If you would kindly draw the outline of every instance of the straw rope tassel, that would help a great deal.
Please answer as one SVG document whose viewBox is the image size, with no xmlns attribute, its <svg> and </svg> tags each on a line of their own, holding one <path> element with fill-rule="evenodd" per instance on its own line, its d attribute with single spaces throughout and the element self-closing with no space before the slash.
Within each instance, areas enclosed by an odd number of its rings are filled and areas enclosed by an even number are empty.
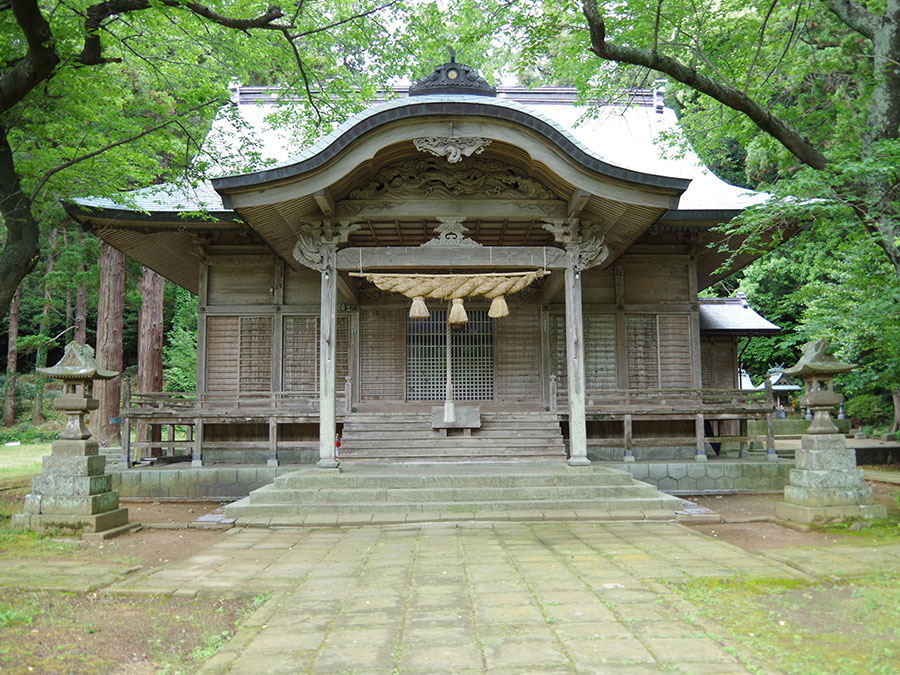
<svg viewBox="0 0 900 675">
<path fill-rule="evenodd" d="M 453 298 L 449 316 L 449 323 L 454 324 L 464 324 L 468 322 L 468 318 L 464 306 L 462 298 Z"/>
<path fill-rule="evenodd" d="M 504 295 L 498 295 L 492 299 L 490 308 L 488 314 L 489 318 L 503 318 L 509 316 L 509 310 Z"/>
<path fill-rule="evenodd" d="M 409 317 L 413 319 L 427 319 L 429 316 L 429 311 L 425 303 L 423 296 L 415 296 L 412 300 L 412 304 L 409 313 Z"/>
</svg>

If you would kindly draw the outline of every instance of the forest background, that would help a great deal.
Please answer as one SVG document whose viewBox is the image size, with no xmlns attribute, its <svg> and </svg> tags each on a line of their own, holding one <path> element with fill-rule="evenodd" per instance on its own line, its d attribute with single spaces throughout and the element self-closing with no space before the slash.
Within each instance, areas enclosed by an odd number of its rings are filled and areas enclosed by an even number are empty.
<svg viewBox="0 0 900 675">
<path fill-rule="evenodd" d="M 861 366 L 839 381 L 855 420 L 875 430 L 898 422 L 891 401 L 900 398 L 900 142 L 900 0 L 708 1 L 538 2 L 454 2 L 319 0 L 263 9 L 250 1 L 114 0 L 104 3 L 15 0 L 0 5 L 0 92 L 0 310 L 4 315 L 0 344 L 8 356 L 3 388 L 7 405 L 0 442 L 53 437 L 55 426 L 45 424 L 45 384 L 34 368 L 57 360 L 65 343 L 75 337 L 118 353 L 105 363 L 134 380 L 141 360 L 139 389 L 192 390 L 196 349 L 196 298 L 121 257 L 68 219 L 59 201 L 81 195 L 106 196 L 169 181 L 197 181 L 210 175 L 261 168 L 257 148 L 245 140 L 228 156 L 206 156 L 202 141 L 215 115 L 226 111 L 231 83 L 279 87 L 285 102 L 273 115 L 301 148 L 402 79 L 415 80 L 445 59 L 448 45 L 492 82 L 576 87 L 582 102 L 625 100 L 629 89 L 667 80 L 666 103 L 678 112 L 682 133 L 668 140 L 672 154 L 689 142 L 708 166 L 729 183 L 773 193 L 773 201 L 724 226 L 732 248 L 772 251 L 710 290 L 714 296 L 745 292 L 752 306 L 782 328 L 782 335 L 742 344 L 741 363 L 757 383 L 770 367 L 795 363 L 801 343 L 820 336 L 832 339 L 838 356 Z M 159 353 L 163 335 L 165 375 L 146 360 Z"/>
</svg>

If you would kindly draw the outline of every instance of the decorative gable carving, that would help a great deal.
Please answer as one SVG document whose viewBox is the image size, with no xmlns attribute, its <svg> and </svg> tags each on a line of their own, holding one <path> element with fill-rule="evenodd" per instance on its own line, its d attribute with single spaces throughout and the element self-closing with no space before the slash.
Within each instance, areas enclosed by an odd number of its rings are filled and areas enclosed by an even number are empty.
<svg viewBox="0 0 900 675">
<path fill-rule="evenodd" d="M 504 199 L 539 200 L 556 200 L 557 196 L 539 181 L 523 174 L 514 166 L 496 160 L 467 158 L 453 165 L 436 158 L 427 158 L 404 161 L 382 168 L 371 181 L 351 191 L 348 197 L 352 200 L 397 200 L 428 197 L 451 199 L 468 196 Z"/>
</svg>

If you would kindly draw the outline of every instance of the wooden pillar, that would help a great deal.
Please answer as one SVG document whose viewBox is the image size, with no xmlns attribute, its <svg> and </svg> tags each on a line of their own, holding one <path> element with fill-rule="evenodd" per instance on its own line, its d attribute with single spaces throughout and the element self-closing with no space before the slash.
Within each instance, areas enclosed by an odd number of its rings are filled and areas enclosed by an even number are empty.
<svg viewBox="0 0 900 675">
<path fill-rule="evenodd" d="M 269 428 L 268 433 L 268 441 L 269 445 L 267 466 L 278 466 L 279 464 L 277 453 L 277 436 L 278 426 L 276 417 L 270 417 L 268 423 Z"/>
<path fill-rule="evenodd" d="M 569 454 L 568 465 L 573 466 L 589 466 L 591 463 L 587 456 L 585 404 L 585 381 L 581 282 L 580 273 L 574 265 L 574 253 L 570 252 L 565 274 L 566 340 L 566 352 L 568 383 L 569 429 Z"/>
<path fill-rule="evenodd" d="M 696 415 L 695 424 L 696 448 L 695 462 L 705 462 L 708 460 L 705 447 L 705 432 L 704 423 L 705 421 L 703 413 L 699 413 Z"/>
<path fill-rule="evenodd" d="M 633 433 L 632 414 L 625 414 L 623 418 L 624 444 L 624 462 L 634 462 L 635 458 L 633 454 Z"/>
<path fill-rule="evenodd" d="M 766 437 L 765 438 L 767 460 L 772 461 L 778 461 L 778 456 L 775 449 L 774 432 L 775 421 L 774 416 L 775 400 L 770 377 L 765 377 L 766 404 L 768 409 L 765 420 Z"/>
<path fill-rule="evenodd" d="M 194 437 L 191 467 L 199 467 L 203 465 L 202 460 L 203 423 L 203 418 L 195 418 L 194 423 Z"/>
<path fill-rule="evenodd" d="M 335 363 L 336 355 L 336 309 L 337 287 L 336 254 L 334 248 L 327 248 L 323 254 L 321 275 L 320 330 L 320 381 L 319 404 L 319 450 L 320 458 L 316 466 L 322 469 L 339 470 L 340 463 L 335 456 L 336 418 L 336 397 L 335 393 L 336 377 Z"/>
</svg>

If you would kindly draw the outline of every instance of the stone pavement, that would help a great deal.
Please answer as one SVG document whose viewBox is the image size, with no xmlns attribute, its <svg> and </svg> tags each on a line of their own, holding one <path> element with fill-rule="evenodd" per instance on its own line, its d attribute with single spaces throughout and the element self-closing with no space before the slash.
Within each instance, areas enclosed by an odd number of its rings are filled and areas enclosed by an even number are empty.
<svg viewBox="0 0 900 675">
<path fill-rule="evenodd" d="M 537 673 L 656 673 L 660 672 L 745 673 L 732 648 L 717 641 L 691 607 L 663 583 L 698 577 L 807 577 L 803 571 L 775 559 L 755 556 L 672 523 L 466 523 L 338 529 L 235 529 L 208 550 L 185 561 L 115 584 L 108 592 L 186 594 L 244 592 L 273 594 L 223 651 L 206 664 L 203 673 Z"/>
</svg>

